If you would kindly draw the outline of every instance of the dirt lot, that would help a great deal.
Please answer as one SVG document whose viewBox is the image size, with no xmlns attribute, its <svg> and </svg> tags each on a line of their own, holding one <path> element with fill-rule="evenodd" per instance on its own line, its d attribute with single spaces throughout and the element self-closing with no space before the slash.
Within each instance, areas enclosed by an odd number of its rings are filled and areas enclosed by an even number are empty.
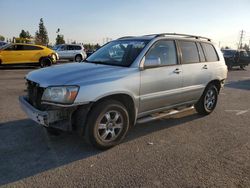
<svg viewBox="0 0 250 188">
<path fill-rule="evenodd" d="M 211 115 L 204 117 L 197 115 L 195 111 L 190 111 L 184 114 L 144 124 L 139 124 L 131 130 L 127 138 L 122 144 L 107 151 L 100 152 L 87 145 L 82 138 L 73 134 L 63 134 L 59 136 L 48 136 L 44 129 L 27 118 L 18 106 L 18 96 L 25 94 L 25 85 L 24 76 L 33 69 L 13 69 L 7 68 L 0 70 L 0 186 L 41 187 L 68 187 L 72 186 L 85 187 L 250 187 L 250 66 L 246 71 L 236 70 L 230 71 L 227 83 L 220 96 L 217 108 Z"/>
</svg>

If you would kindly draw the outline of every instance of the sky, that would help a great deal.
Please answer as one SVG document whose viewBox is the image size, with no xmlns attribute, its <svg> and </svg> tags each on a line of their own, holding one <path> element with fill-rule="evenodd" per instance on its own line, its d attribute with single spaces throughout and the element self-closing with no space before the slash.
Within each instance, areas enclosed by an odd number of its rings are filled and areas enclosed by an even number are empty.
<svg viewBox="0 0 250 188">
<path fill-rule="evenodd" d="M 250 0 L 70 0 L 44 0 L 40 1 L 32 0 L 0 0 L 0 34 L 7 38 L 18 37 L 22 29 L 28 30 L 33 36 L 38 28 L 39 21 L 42 17 L 49 35 L 50 43 L 54 44 L 56 35 L 57 28 L 60 28 L 60 33 L 64 35 L 66 42 L 76 41 L 83 43 L 98 43 L 103 44 L 105 38 L 110 38 L 115 39 L 123 36 L 146 35 L 144 34 L 171 32 L 191 34 L 205 36 L 213 39 L 214 42 L 221 46 L 225 46 L 236 47 L 240 35 L 240 31 L 244 30 L 244 42 L 249 44 L 250 36 Z"/>
</svg>

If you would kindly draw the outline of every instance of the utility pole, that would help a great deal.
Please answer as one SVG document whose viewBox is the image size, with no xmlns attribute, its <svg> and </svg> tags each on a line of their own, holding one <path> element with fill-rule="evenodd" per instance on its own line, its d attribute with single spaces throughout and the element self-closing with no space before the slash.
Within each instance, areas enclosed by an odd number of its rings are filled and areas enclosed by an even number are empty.
<svg viewBox="0 0 250 188">
<path fill-rule="evenodd" d="M 241 49 L 242 48 L 242 44 L 244 36 L 244 32 L 245 34 L 244 30 L 241 30 L 240 33 L 240 37 L 238 45 L 238 49 Z"/>
</svg>

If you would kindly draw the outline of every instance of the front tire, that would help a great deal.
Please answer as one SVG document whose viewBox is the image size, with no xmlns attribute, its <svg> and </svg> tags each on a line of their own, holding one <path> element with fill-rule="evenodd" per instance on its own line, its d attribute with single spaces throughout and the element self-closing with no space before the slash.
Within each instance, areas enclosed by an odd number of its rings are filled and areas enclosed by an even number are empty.
<svg viewBox="0 0 250 188">
<path fill-rule="evenodd" d="M 42 58 L 40 61 L 40 67 L 42 68 L 46 67 L 51 66 L 52 63 L 50 59 L 48 58 Z"/>
<path fill-rule="evenodd" d="M 113 100 L 109 100 L 98 103 L 91 111 L 88 119 L 85 133 L 85 137 L 88 143 L 92 144 L 95 147 L 99 149 L 107 149 L 112 147 L 120 143 L 125 137 L 128 131 L 129 127 L 129 117 L 128 112 L 125 106 L 121 103 L 117 101 Z"/>
<path fill-rule="evenodd" d="M 203 115 L 207 115 L 211 113 L 215 108 L 217 103 L 218 97 L 218 91 L 215 85 L 208 85 L 203 94 L 197 103 L 195 104 L 195 108 L 198 113 L 198 114 Z"/>
</svg>

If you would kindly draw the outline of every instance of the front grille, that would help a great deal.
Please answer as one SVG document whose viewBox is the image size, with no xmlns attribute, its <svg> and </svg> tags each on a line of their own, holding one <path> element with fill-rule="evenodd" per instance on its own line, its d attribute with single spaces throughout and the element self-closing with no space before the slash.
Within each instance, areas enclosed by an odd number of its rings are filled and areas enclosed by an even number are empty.
<svg viewBox="0 0 250 188">
<path fill-rule="evenodd" d="M 36 83 L 31 81 L 27 80 L 27 85 L 28 99 L 29 103 L 36 108 L 40 110 L 44 110 L 44 106 L 41 104 L 41 100 L 44 90 L 44 88 L 38 86 L 40 85 Z"/>
</svg>

